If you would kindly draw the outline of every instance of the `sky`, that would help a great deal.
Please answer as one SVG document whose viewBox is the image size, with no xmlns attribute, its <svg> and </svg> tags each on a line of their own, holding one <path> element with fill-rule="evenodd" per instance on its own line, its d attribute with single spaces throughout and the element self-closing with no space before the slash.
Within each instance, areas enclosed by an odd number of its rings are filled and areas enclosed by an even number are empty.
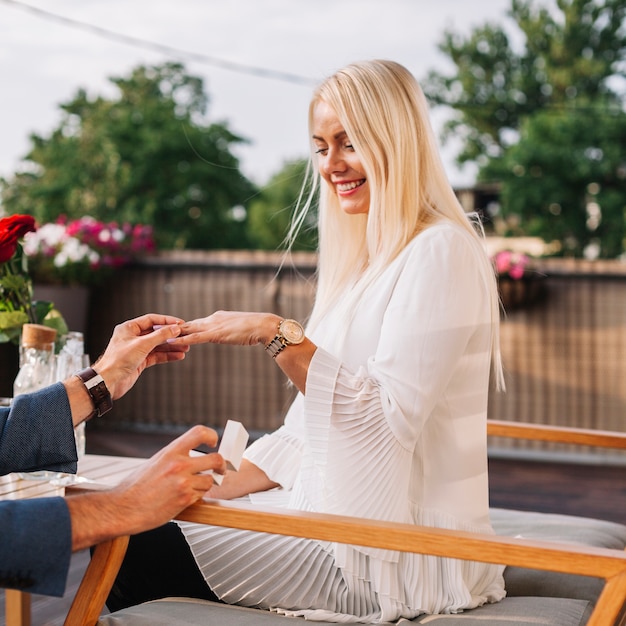
<svg viewBox="0 0 626 626">
<path fill-rule="evenodd" d="M 244 174 L 261 186 L 289 160 L 306 157 L 308 146 L 306 121 L 309 98 L 315 84 L 349 62 L 374 58 L 388 58 L 402 63 L 420 80 L 432 69 L 449 72 L 453 67 L 437 47 L 446 29 L 465 35 L 488 21 L 506 25 L 509 0 L 260 0 L 0 0 L 0 177 L 16 172 L 29 148 L 31 132 L 47 137 L 61 120 L 60 104 L 71 100 L 81 87 L 92 96 L 113 96 L 115 91 L 108 79 L 113 76 L 128 76 L 137 65 L 155 65 L 171 60 L 183 61 L 188 73 L 202 78 L 209 98 L 208 121 L 227 123 L 230 130 L 250 142 L 234 149 Z M 471 166 L 459 170 L 454 164 L 454 143 L 441 147 L 450 180 L 455 187 L 472 184 L 475 173 Z M 435 130 L 439 131 L 446 114 L 438 109 L 430 116 Z M 159 46 L 137 44 L 134 40 L 150 42 Z M 55 14 L 47 16 L 28 7 Z M 294 75 L 308 80 L 300 82 L 293 80 Z M 165 52 L 163 46 L 180 52 Z M 258 69 L 272 71 L 264 76 Z"/>
</svg>

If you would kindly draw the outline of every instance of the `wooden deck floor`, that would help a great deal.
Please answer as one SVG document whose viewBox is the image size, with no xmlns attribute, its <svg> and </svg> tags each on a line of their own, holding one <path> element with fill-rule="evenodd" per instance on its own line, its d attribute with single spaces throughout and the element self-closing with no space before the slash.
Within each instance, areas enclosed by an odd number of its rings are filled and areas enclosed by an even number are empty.
<svg viewBox="0 0 626 626">
<path fill-rule="evenodd" d="M 497 507 L 581 515 L 620 522 L 626 522 L 626 468 L 607 465 L 595 465 L 497 458 L 490 460 L 490 489 L 491 505 Z M 129 456 L 148 457 L 175 437 L 171 435 L 151 435 L 124 432 L 123 434 L 109 431 L 95 431 L 87 435 L 87 451 L 91 453 Z M 61 626 L 66 613 L 88 561 L 88 551 L 83 551 L 73 556 L 66 594 L 62 599 L 34 595 L 32 610 L 33 626 Z M 0 624 L 4 625 L 4 593 L 0 597 Z"/>
</svg>

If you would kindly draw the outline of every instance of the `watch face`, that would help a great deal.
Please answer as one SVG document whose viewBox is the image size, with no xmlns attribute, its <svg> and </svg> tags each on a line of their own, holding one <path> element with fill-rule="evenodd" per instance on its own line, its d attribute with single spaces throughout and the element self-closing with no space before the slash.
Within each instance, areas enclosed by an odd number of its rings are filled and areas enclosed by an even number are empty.
<svg viewBox="0 0 626 626">
<path fill-rule="evenodd" d="M 287 319 L 282 321 L 278 329 L 288 344 L 300 344 L 304 339 L 305 333 L 301 324 L 295 320 Z"/>
</svg>

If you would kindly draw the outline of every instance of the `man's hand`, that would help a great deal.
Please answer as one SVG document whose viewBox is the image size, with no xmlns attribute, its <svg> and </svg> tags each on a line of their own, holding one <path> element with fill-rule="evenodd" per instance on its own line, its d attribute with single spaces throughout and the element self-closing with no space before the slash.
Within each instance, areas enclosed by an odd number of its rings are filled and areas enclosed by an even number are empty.
<svg viewBox="0 0 626 626">
<path fill-rule="evenodd" d="M 203 444 L 214 448 L 219 438 L 213 429 L 198 425 L 189 430 L 153 456 L 138 472 L 110 491 L 71 496 L 67 500 L 72 522 L 72 550 L 79 550 L 119 535 L 133 534 L 154 528 L 167 522 L 183 509 L 202 498 L 213 485 L 212 475 L 203 473 L 210 469 L 222 475 L 226 470 L 226 463 L 218 453 L 190 456 L 190 451 Z"/>
<path fill-rule="evenodd" d="M 94 368 L 104 379 L 113 399 L 121 397 L 133 386 L 144 369 L 156 364 L 183 360 L 190 346 L 171 344 L 167 341 L 180 335 L 180 325 L 184 322 L 180 318 L 157 314 L 147 314 L 117 325 L 103 355 L 94 363 Z"/>
</svg>

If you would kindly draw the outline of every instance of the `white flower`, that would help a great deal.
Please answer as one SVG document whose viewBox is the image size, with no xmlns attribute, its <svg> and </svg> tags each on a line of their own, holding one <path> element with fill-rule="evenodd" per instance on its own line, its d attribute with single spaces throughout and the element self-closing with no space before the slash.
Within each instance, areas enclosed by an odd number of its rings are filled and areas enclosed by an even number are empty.
<svg viewBox="0 0 626 626">
<path fill-rule="evenodd" d="M 85 244 L 81 243 L 76 237 L 66 237 L 54 258 L 54 265 L 57 267 L 63 267 L 69 264 L 87 261 L 93 264 L 97 263 L 100 259 L 100 255 Z"/>
<path fill-rule="evenodd" d="M 42 226 L 35 232 L 30 232 L 25 235 L 23 245 L 24 251 L 27 256 L 34 256 L 41 250 L 51 250 L 60 246 L 67 239 L 66 230 L 62 224 L 49 223 Z"/>
<path fill-rule="evenodd" d="M 136 228 L 126 223 L 122 229 L 114 222 L 108 224 L 100 222 L 89 216 L 84 216 L 78 219 L 65 223 L 48 223 L 43 225 L 35 232 L 24 238 L 24 251 L 34 275 L 44 282 L 67 284 L 93 283 L 100 278 L 105 277 L 143 252 L 148 252 L 154 249 L 151 228 L 140 225 Z"/>
</svg>

